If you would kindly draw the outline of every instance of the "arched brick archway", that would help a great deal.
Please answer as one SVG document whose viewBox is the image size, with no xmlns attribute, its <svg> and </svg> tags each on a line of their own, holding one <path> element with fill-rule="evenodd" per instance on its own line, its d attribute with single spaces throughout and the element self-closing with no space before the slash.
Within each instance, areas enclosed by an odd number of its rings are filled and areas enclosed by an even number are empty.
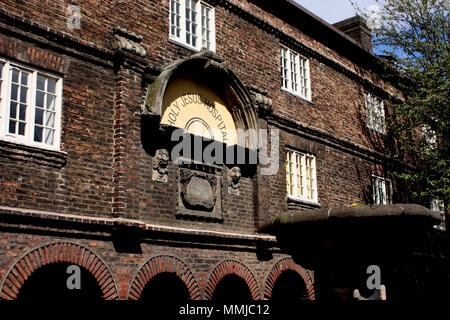
<svg viewBox="0 0 450 320">
<path fill-rule="evenodd" d="M 106 265 L 98 256 L 88 249 L 77 244 L 63 242 L 51 243 L 34 249 L 27 253 L 14 264 L 4 280 L 0 293 L 0 299 L 13 300 L 17 298 L 20 289 L 28 278 L 38 269 L 49 264 L 65 262 L 77 265 L 87 270 L 94 276 L 97 281 L 105 300 L 111 300 L 118 299 L 118 291 L 112 276 Z"/>
<path fill-rule="evenodd" d="M 310 300 L 314 300 L 315 298 L 314 281 L 312 273 L 294 262 L 292 258 L 285 258 L 280 260 L 274 265 L 269 274 L 265 283 L 264 298 L 269 300 L 272 296 L 273 289 L 276 282 L 280 275 L 285 271 L 291 270 L 297 272 L 301 276 L 305 283 L 309 299 Z"/>
<path fill-rule="evenodd" d="M 214 269 L 209 277 L 208 281 L 205 288 L 205 299 L 210 300 L 212 299 L 215 289 L 219 282 L 227 275 L 234 274 L 242 278 L 246 283 L 251 293 L 252 300 L 260 300 L 260 292 L 258 284 L 256 278 L 250 269 L 242 263 L 238 261 L 230 260 L 226 260 L 217 265 Z"/>
<path fill-rule="evenodd" d="M 128 295 L 128 299 L 135 300 L 139 299 L 146 285 L 152 278 L 158 274 L 166 272 L 176 274 L 185 284 L 189 292 L 190 299 L 195 300 L 200 300 L 201 295 L 198 283 L 190 268 L 181 260 L 179 258 L 167 255 L 160 255 L 152 258 L 141 267 L 131 284 Z"/>
</svg>

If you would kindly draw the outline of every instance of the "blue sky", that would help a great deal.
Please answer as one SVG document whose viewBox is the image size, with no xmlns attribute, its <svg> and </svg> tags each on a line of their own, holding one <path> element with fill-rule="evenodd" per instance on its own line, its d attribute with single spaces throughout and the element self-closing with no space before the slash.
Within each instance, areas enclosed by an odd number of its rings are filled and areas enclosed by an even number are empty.
<svg viewBox="0 0 450 320">
<path fill-rule="evenodd" d="M 357 13 L 351 4 L 350 0 L 294 0 L 298 3 L 319 17 L 331 24 L 344 20 L 353 16 Z M 353 0 L 358 5 L 360 9 L 365 9 L 367 13 L 372 19 L 369 18 L 368 22 L 368 26 L 371 27 L 376 24 L 378 15 L 376 13 L 379 7 L 375 0 Z M 378 54 L 383 54 L 379 49 L 384 48 L 382 47 L 378 48 L 374 48 L 374 52 Z"/>
<path fill-rule="evenodd" d="M 352 6 L 349 0 L 294 0 L 298 3 L 324 20 L 330 23 L 334 23 L 345 19 L 351 17 L 355 15 L 355 11 Z M 356 2 L 361 9 L 363 9 L 376 4 L 375 0 L 356 0 Z"/>
</svg>

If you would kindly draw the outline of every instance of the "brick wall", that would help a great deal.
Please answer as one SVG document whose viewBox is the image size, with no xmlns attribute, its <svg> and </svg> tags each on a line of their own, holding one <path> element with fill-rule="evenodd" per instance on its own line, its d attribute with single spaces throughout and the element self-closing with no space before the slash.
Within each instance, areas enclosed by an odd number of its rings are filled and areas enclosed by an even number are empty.
<svg viewBox="0 0 450 320">
<path fill-rule="evenodd" d="M 260 260 L 256 252 L 245 245 L 226 246 L 226 250 L 221 250 L 221 246 L 212 247 L 200 242 L 194 247 L 180 247 L 175 245 L 170 241 L 162 241 L 158 244 L 144 242 L 140 245 L 141 253 L 133 253 L 117 252 L 108 236 L 97 236 L 93 239 L 88 237 L 82 237 L 78 239 L 67 239 L 64 234 L 57 236 L 49 236 L 41 234 L 23 235 L 3 231 L 0 236 L 0 252 L 3 257 L 0 261 L 0 283 L 6 283 L 7 290 L 1 291 L 3 299 L 9 299 L 9 295 L 5 295 L 9 288 L 16 287 L 20 289 L 22 281 L 36 269 L 49 263 L 66 262 L 76 262 L 84 268 L 99 271 L 98 278 L 112 284 L 103 286 L 112 299 L 134 299 L 130 294 L 136 276 L 146 264 L 155 260 L 159 262 L 151 269 L 157 275 L 159 269 L 163 270 L 172 266 L 171 272 L 187 272 L 176 268 L 181 265 L 187 267 L 196 283 L 195 299 L 204 299 L 209 297 L 207 287 L 214 288 L 210 275 L 215 274 L 215 280 L 227 274 L 226 268 L 216 268 L 230 263 L 235 265 L 236 272 L 241 276 L 246 275 L 250 284 L 255 283 L 253 291 L 256 300 L 264 298 L 265 288 L 271 285 L 267 281 L 279 262 L 290 257 L 276 252 L 270 255 L 270 259 Z M 285 268 L 290 268 L 295 266 L 307 281 L 313 280 L 313 275 L 306 273 L 306 270 L 290 262 Z M 11 269 L 17 270 L 16 276 L 6 279 Z"/>
<path fill-rule="evenodd" d="M 114 104 L 113 96 L 115 83 L 113 70 L 81 60 L 37 47 L 31 43 L 12 38 L 2 34 L 0 38 L 5 47 L 16 48 L 3 53 L 7 58 L 63 75 L 63 102 L 61 141 L 61 152 L 48 152 L 2 144 L 2 153 L 0 171 L 0 206 L 16 206 L 26 208 L 37 208 L 62 212 L 74 212 L 89 215 L 109 215 L 111 211 L 112 177 L 113 108 Z"/>
</svg>

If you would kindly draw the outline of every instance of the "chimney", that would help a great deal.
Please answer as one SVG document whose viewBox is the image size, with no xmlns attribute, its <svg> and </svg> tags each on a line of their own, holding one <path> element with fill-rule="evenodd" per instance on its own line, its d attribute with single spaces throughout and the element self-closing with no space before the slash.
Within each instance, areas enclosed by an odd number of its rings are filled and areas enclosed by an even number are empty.
<svg viewBox="0 0 450 320">
<path fill-rule="evenodd" d="M 366 50 L 370 52 L 372 51 L 372 44 L 371 31 L 367 25 L 366 20 L 360 16 L 356 16 L 352 17 L 334 24 L 332 25 L 352 38 L 362 46 Z"/>
</svg>

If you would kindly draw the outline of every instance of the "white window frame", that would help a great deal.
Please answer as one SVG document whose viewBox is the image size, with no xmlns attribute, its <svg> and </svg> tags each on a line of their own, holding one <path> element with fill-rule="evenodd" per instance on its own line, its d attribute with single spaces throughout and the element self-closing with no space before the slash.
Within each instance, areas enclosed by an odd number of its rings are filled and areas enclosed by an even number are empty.
<svg viewBox="0 0 450 320">
<path fill-rule="evenodd" d="M 202 1 L 197 0 L 193 0 L 195 3 L 195 10 L 196 14 L 195 18 L 196 30 L 195 34 L 196 38 L 196 45 L 194 46 L 191 44 L 187 43 L 186 38 L 187 31 L 186 22 L 186 4 L 188 0 L 176 0 L 180 5 L 180 10 L 179 14 L 180 18 L 180 25 L 175 27 L 180 28 L 180 32 L 179 36 L 172 34 L 172 4 L 174 0 L 169 0 L 169 40 L 177 44 L 192 50 L 195 51 L 199 51 L 205 48 L 203 45 L 204 38 L 202 32 L 203 28 L 202 23 L 202 7 L 207 7 L 210 11 L 210 23 L 209 27 L 210 35 L 210 48 L 207 49 L 215 52 L 216 48 L 215 35 L 215 11 L 214 7 Z"/>
<path fill-rule="evenodd" d="M 281 90 L 285 91 L 302 98 L 311 101 L 311 87 L 310 72 L 309 59 L 284 46 L 280 46 L 280 58 L 281 80 Z M 286 52 L 286 56 L 283 56 L 283 51 Z M 287 78 L 284 76 L 287 70 Z"/>
<path fill-rule="evenodd" d="M 372 196 L 373 204 L 376 205 L 381 205 L 392 204 L 393 187 L 392 182 L 390 179 L 383 177 L 375 175 L 371 175 L 372 189 Z M 386 186 L 388 182 L 390 187 L 388 191 L 386 187 Z M 381 193 L 377 192 L 381 189 Z"/>
<path fill-rule="evenodd" d="M 432 226 L 436 229 L 444 231 L 446 230 L 445 213 L 445 208 L 444 201 L 440 199 L 437 197 L 432 197 L 430 201 L 430 209 L 433 211 L 437 212 L 442 216 L 444 220 L 438 225 Z"/>
<path fill-rule="evenodd" d="M 312 154 L 301 152 L 288 148 L 286 150 L 286 177 L 287 197 L 294 200 L 316 204 L 318 203 L 317 174 L 316 157 Z M 308 186 L 308 179 L 306 173 L 307 158 L 311 160 L 311 174 L 309 180 L 311 182 Z M 296 172 L 289 171 L 289 163 L 292 163 L 292 166 Z M 311 189 L 312 196 L 308 197 L 308 189 Z M 290 178 L 291 174 L 293 184 L 290 183 Z M 292 193 L 291 190 L 291 184 L 292 186 Z M 300 168 L 300 171 L 297 169 Z"/>
<path fill-rule="evenodd" d="M 1 96 L 0 107 L 0 140 L 6 141 L 12 143 L 24 145 L 54 151 L 60 151 L 61 127 L 62 101 L 62 95 L 63 81 L 61 77 L 51 73 L 31 68 L 19 63 L 9 61 L 5 59 L 0 59 L 0 61 L 3 65 L 2 74 L 2 81 L 0 91 Z M 38 74 L 56 80 L 55 95 L 55 110 L 53 144 L 46 144 L 44 137 L 42 142 L 34 141 L 34 136 L 36 124 L 35 123 L 37 79 Z M 25 136 L 9 133 L 10 107 L 11 93 L 12 71 L 13 67 L 29 73 L 28 81 L 27 102 L 27 108 L 25 116 L 26 121 L 25 132 Z"/>
<path fill-rule="evenodd" d="M 364 94 L 365 101 L 365 105 L 367 121 L 367 127 L 373 130 L 382 134 L 386 134 L 385 116 L 384 103 L 381 99 L 369 93 Z"/>
</svg>

